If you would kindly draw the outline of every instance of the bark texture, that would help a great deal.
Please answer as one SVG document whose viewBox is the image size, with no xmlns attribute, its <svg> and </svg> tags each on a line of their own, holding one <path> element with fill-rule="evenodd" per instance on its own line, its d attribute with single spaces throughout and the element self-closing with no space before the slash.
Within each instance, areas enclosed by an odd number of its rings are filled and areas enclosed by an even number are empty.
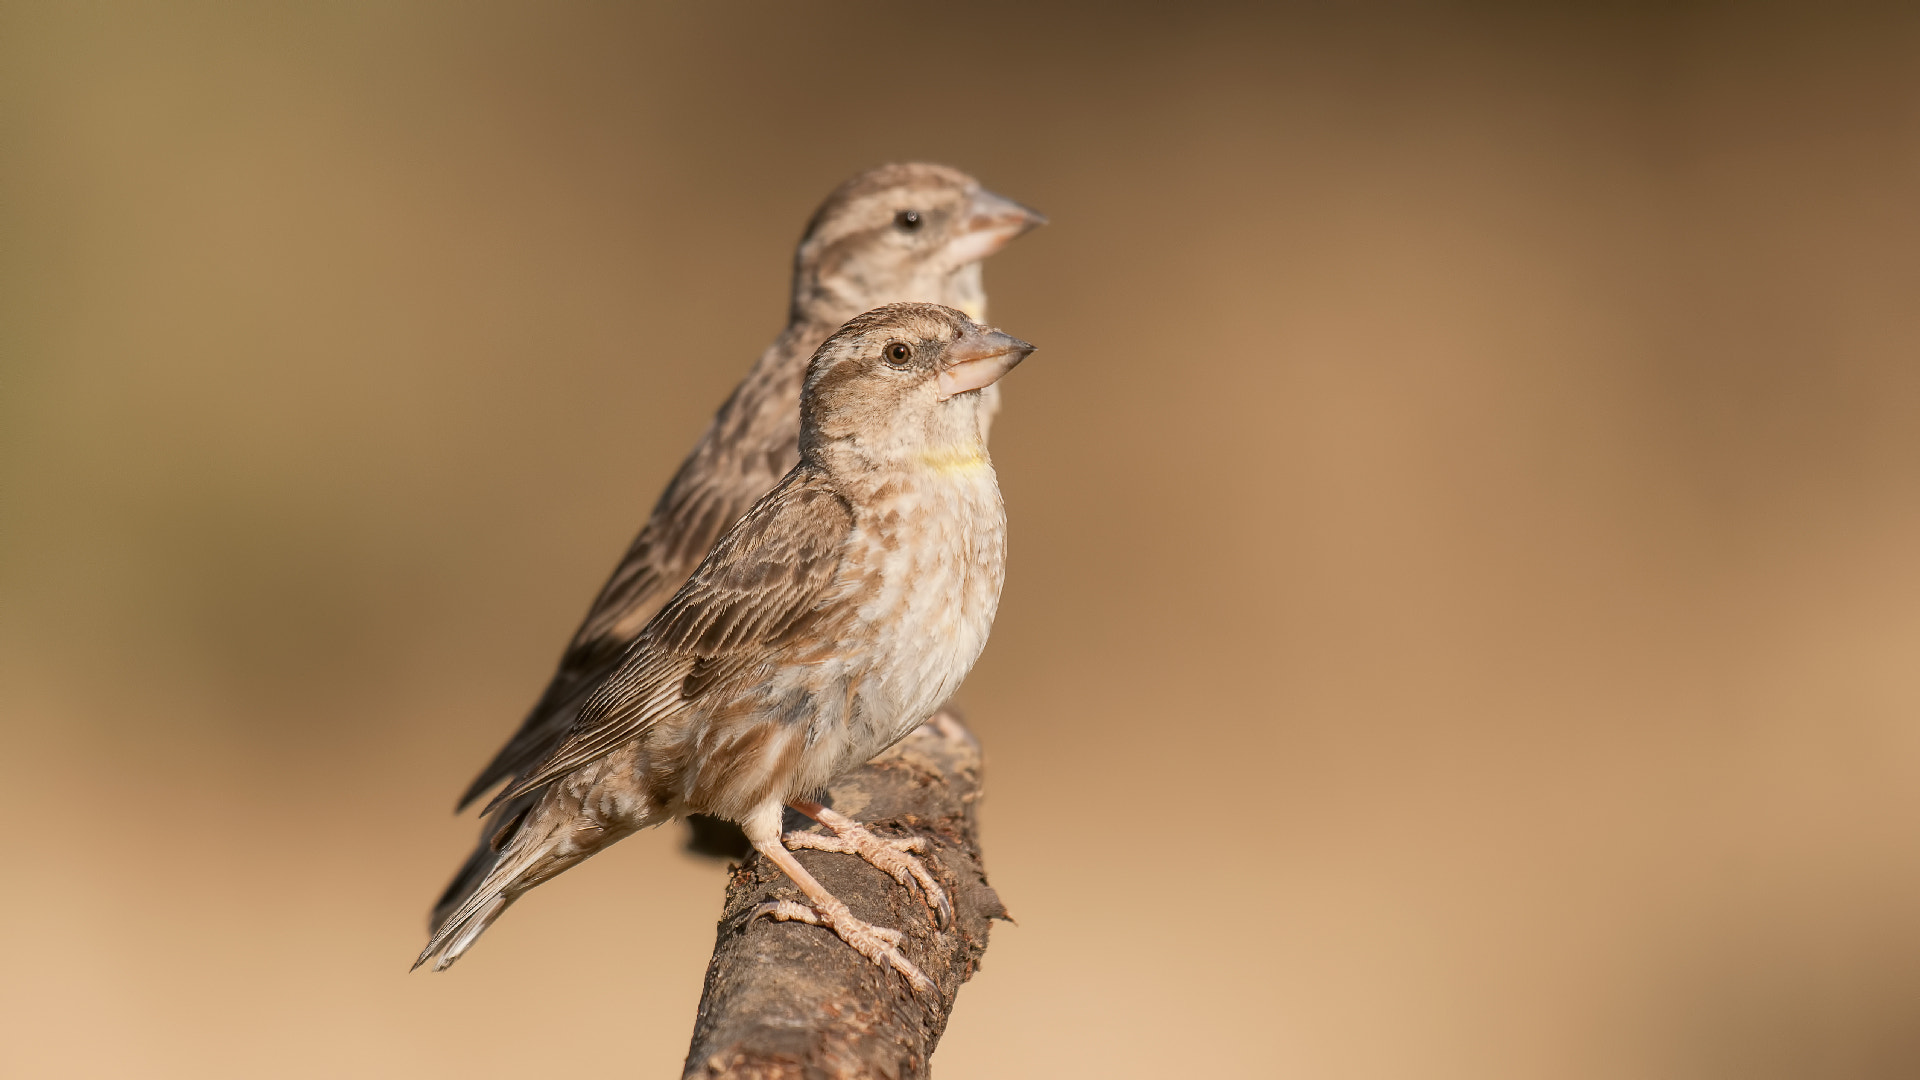
<svg viewBox="0 0 1920 1080">
<path fill-rule="evenodd" d="M 976 971 L 987 945 L 990 922 L 1007 914 L 984 877 L 973 809 L 980 793 L 980 745 L 951 713 L 944 712 L 891 749 L 836 783 L 822 801 L 886 837 L 924 836 L 932 848 L 924 858 L 954 904 L 954 925 L 940 933 L 918 889 L 905 887 L 854 855 L 801 849 L 796 858 L 861 919 L 908 934 L 901 950 L 938 986 L 938 998 L 916 995 L 903 977 L 866 960 L 825 928 L 748 917 L 762 902 L 806 899 L 783 874 L 756 853 L 733 870 L 684 1075 L 701 1080 L 909 1080 L 929 1076 L 929 1063 L 962 983 Z M 787 829 L 822 828 L 789 811 Z"/>
</svg>

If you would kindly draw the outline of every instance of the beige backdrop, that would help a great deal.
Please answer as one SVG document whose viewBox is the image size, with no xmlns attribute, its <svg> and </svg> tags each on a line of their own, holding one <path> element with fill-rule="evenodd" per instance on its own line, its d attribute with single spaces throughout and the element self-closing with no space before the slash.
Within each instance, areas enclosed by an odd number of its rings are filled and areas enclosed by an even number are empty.
<svg viewBox="0 0 1920 1080">
<path fill-rule="evenodd" d="M 946 160 L 1055 218 L 990 265 L 995 322 L 1043 347 L 1011 380 L 994 450 L 1012 515 L 1013 557 L 997 635 L 961 699 L 989 749 L 988 867 L 1020 923 L 1000 929 L 935 1061 L 953 1078 L 1255 1076 L 1406 1080 L 1897 1078 L 1920 1072 L 1920 17 L 1768 6 L 1650 5 L 1546 16 L 1501 3 L 1285 11 L 716 1 L 693 4 L 8 4 L 0 16 L 0 822 L 0 1074 L 16 1078 L 677 1076 L 721 897 L 722 868 L 679 854 L 677 828 L 642 836 L 532 895 L 450 976 L 408 975 L 429 903 L 474 835 L 449 805 L 538 692 L 565 637 L 686 446 L 782 319 L 789 247 L 817 199 L 848 172 L 891 158 Z"/>
</svg>

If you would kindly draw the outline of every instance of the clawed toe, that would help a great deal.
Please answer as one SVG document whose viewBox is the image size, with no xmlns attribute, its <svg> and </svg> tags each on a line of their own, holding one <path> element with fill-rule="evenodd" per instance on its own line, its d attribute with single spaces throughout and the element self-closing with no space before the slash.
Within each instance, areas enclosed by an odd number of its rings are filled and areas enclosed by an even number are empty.
<svg viewBox="0 0 1920 1080">
<path fill-rule="evenodd" d="M 818 912 L 805 904 L 787 900 L 778 900 L 760 904 L 748 917 L 748 923 L 765 916 L 775 921 L 797 921 L 815 925 L 825 925 Z"/>
<path fill-rule="evenodd" d="M 755 848 L 790 877 L 813 904 L 809 906 L 786 900 L 759 905 L 751 917 L 766 915 L 778 921 L 801 921 L 831 929 L 848 945 L 877 965 L 891 967 L 905 977 L 917 993 L 935 995 L 938 987 L 897 947 L 906 939 L 902 931 L 878 927 L 854 917 L 846 905 L 820 884 L 792 854 L 793 849 L 810 849 L 855 854 L 892 876 L 904 887 L 911 880 L 920 886 L 939 926 L 950 924 L 952 911 L 943 889 L 913 852 L 925 853 L 929 846 L 923 837 L 894 840 L 878 837 L 856 821 L 811 801 L 795 800 L 787 804 L 827 826 L 835 836 L 802 832 L 783 836 L 771 828 L 757 836 L 748 829 Z M 767 825 L 778 825 L 777 807 L 768 810 Z"/>
<path fill-rule="evenodd" d="M 874 925 L 851 915 L 843 906 L 839 911 L 817 908 L 793 901 L 779 900 L 760 904 L 749 917 L 749 921 L 765 916 L 777 921 L 797 921 L 830 929 L 848 945 L 875 964 L 884 967 L 890 966 L 906 978 L 917 992 L 932 993 L 937 987 L 898 947 L 907 936 L 901 931 Z"/>
<path fill-rule="evenodd" d="M 904 932 L 871 924 L 865 924 L 865 932 L 869 933 L 880 939 L 888 947 L 896 949 L 905 941 L 906 936 Z"/>
<path fill-rule="evenodd" d="M 838 821 L 824 821 L 835 835 L 807 832 L 788 833 L 781 839 L 789 849 L 811 849 L 856 855 L 891 876 L 903 887 L 918 886 L 934 916 L 937 928 L 943 930 L 952 925 L 953 911 L 945 892 L 924 862 L 914 856 L 929 853 L 931 846 L 924 837 L 915 836 L 897 839 L 879 837 L 856 822 L 843 818 Z"/>
</svg>

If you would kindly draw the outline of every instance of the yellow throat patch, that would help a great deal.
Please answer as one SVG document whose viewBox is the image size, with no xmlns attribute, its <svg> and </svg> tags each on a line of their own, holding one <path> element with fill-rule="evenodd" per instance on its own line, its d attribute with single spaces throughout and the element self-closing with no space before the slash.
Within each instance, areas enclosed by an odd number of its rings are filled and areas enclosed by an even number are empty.
<svg viewBox="0 0 1920 1080">
<path fill-rule="evenodd" d="M 920 463 L 937 472 L 951 475 L 977 472 L 987 467 L 989 460 L 984 450 L 978 447 L 947 446 L 931 449 L 917 456 Z"/>
</svg>

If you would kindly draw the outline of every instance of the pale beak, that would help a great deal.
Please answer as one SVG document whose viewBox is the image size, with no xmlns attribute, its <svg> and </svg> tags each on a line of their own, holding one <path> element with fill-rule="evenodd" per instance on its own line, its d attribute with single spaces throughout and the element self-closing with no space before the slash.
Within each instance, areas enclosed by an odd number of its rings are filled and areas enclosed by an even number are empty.
<svg viewBox="0 0 1920 1080">
<path fill-rule="evenodd" d="M 938 399 L 944 401 L 956 395 L 980 389 L 993 383 L 1010 371 L 1036 348 L 1032 345 L 998 330 L 979 328 L 955 341 L 946 351 L 937 379 L 939 391 Z"/>
<path fill-rule="evenodd" d="M 947 254 L 956 267 L 982 260 L 997 252 L 1013 239 L 1038 226 L 1047 223 L 1047 218 L 1037 211 L 985 189 L 979 189 L 964 212 L 958 235 L 949 245 Z"/>
</svg>

